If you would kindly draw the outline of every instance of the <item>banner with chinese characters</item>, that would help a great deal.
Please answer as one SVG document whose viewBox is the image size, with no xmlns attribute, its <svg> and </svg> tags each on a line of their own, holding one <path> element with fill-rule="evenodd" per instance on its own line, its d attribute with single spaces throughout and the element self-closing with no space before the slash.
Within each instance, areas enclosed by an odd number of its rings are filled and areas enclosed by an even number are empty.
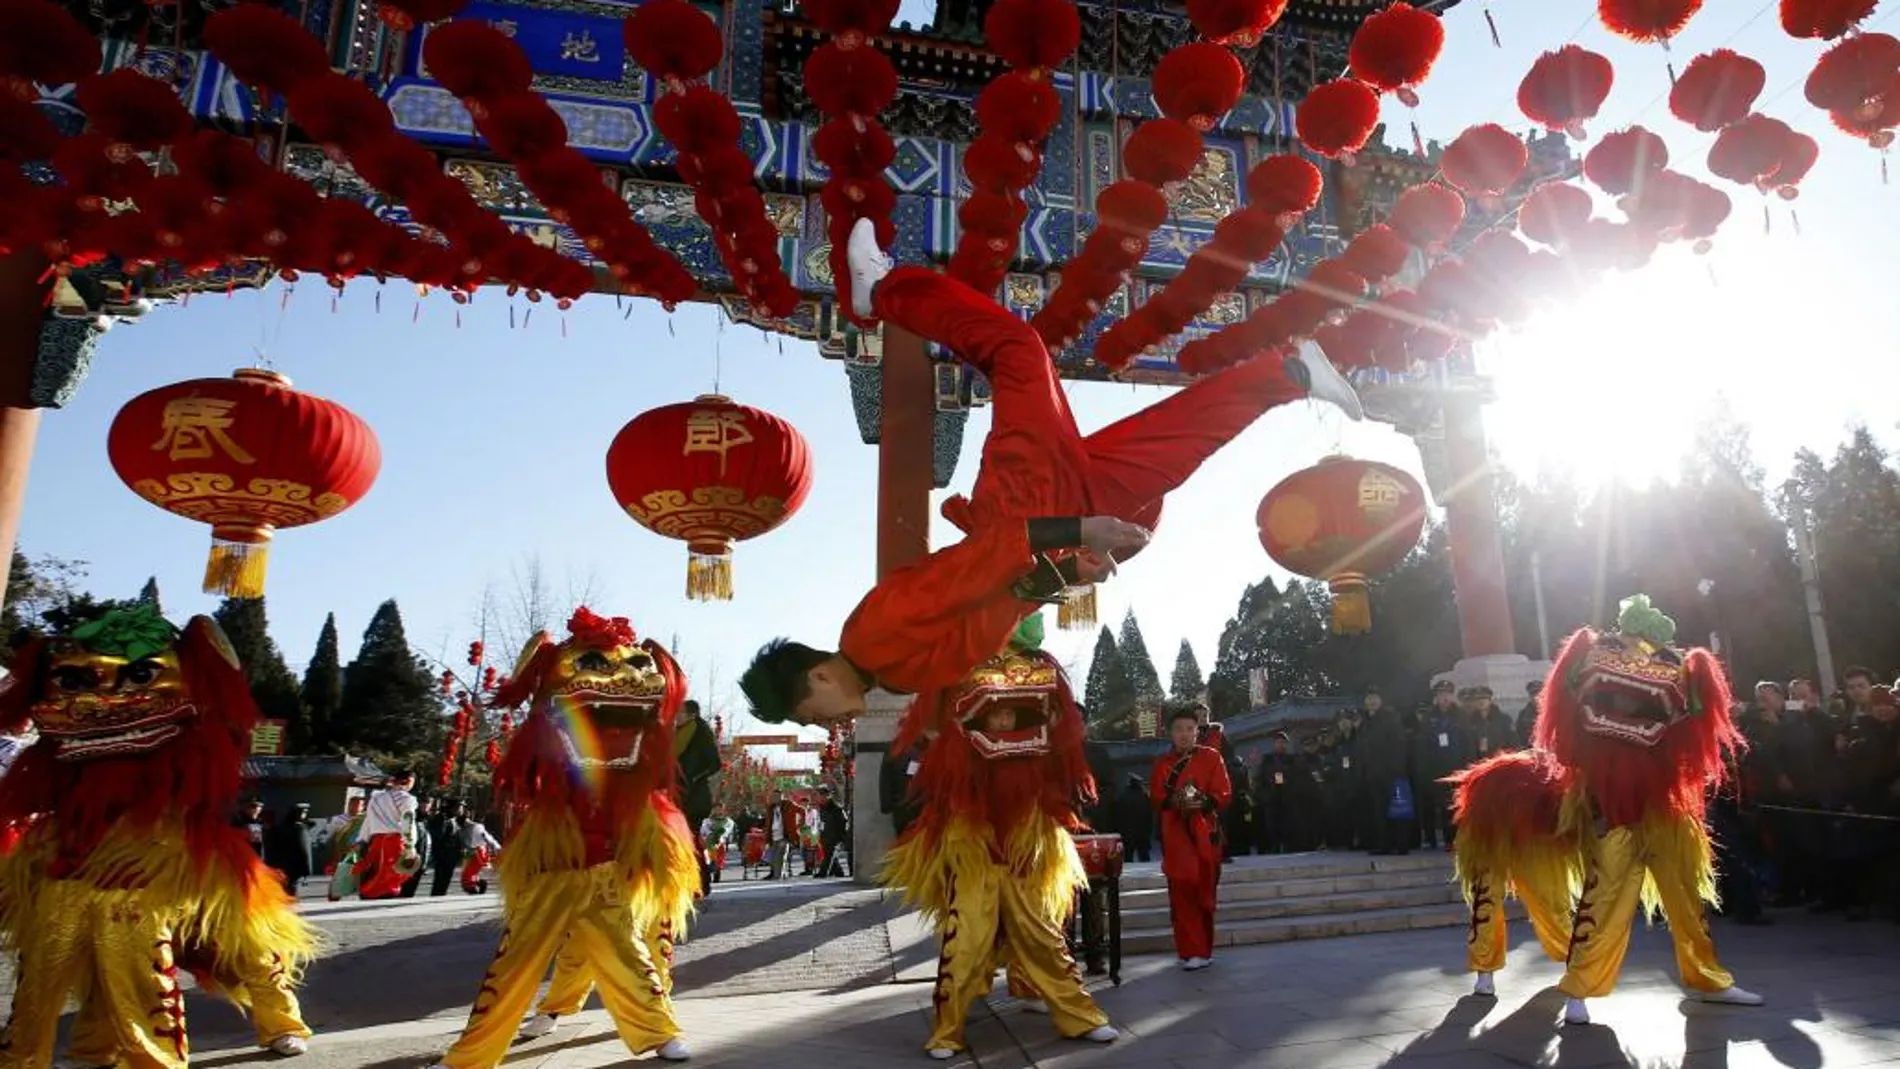
<svg viewBox="0 0 1900 1069">
<path fill-rule="evenodd" d="M 253 727 L 249 751 L 250 756 L 283 756 L 285 751 L 286 733 L 287 722 L 282 720 L 261 720 Z"/>
<path fill-rule="evenodd" d="M 620 82 L 626 59 L 620 19 L 569 12 L 474 3 L 465 10 L 461 18 L 485 20 L 518 43 L 536 74 Z"/>
</svg>

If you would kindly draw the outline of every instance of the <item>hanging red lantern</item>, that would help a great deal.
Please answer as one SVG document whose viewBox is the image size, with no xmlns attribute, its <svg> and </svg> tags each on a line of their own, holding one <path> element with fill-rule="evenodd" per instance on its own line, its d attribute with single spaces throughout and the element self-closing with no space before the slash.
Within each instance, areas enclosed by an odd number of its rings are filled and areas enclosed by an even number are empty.
<svg viewBox="0 0 1900 1069">
<path fill-rule="evenodd" d="M 1545 245 L 1558 246 L 1566 244 L 1590 219 L 1593 213 L 1593 200 L 1588 192 L 1571 184 L 1552 181 L 1539 186 L 1520 204 L 1518 215 L 1519 227 L 1526 236 Z"/>
<path fill-rule="evenodd" d="M 1704 132 L 1714 132 L 1742 119 L 1749 113 L 1766 84 L 1765 67 L 1751 58 L 1723 48 L 1692 59 L 1671 89 L 1669 100 L 1670 110 L 1678 118 Z"/>
<path fill-rule="evenodd" d="M 1739 184 L 1752 185 L 1765 179 L 1777 172 L 1792 140 L 1793 130 L 1780 120 L 1756 113 L 1724 129 L 1708 153 L 1707 166 L 1711 173 Z"/>
<path fill-rule="evenodd" d="M 135 397 L 118 412 L 108 433 L 108 455 L 118 475 L 135 493 L 166 511 L 212 526 L 213 544 L 204 581 L 204 592 L 243 598 L 263 596 L 268 546 L 275 530 L 323 521 L 347 509 L 369 490 L 380 468 L 380 449 L 374 433 L 361 419 L 337 403 L 294 390 L 285 376 L 263 369 L 242 369 L 228 379 L 198 379 L 172 384 Z"/>
<path fill-rule="evenodd" d="M 1169 51 L 1156 66 L 1152 80 L 1152 94 L 1157 106 L 1165 116 L 1188 123 L 1201 133 L 1210 130 L 1238 103 L 1244 90 L 1245 74 L 1239 61 L 1226 47 L 1207 41 L 1184 44 Z"/>
<path fill-rule="evenodd" d="M 635 521 L 662 536 L 687 541 L 689 552 L 687 596 L 695 600 L 729 600 L 732 595 L 731 555 L 733 543 L 767 533 L 791 517 L 801 505 L 810 487 L 810 450 L 803 436 L 788 423 L 771 414 L 716 395 L 704 395 L 691 402 L 655 408 L 626 423 L 607 450 L 607 480 L 615 498 Z"/>
<path fill-rule="evenodd" d="M 1403 238 L 1417 248 L 1429 252 L 1447 243 L 1465 221 L 1466 209 L 1463 198 L 1454 190 L 1434 182 L 1410 188 L 1398 199 L 1387 223 Z"/>
<path fill-rule="evenodd" d="M 1614 34 L 1639 43 L 1665 42 L 1680 32 L 1703 5 L 1703 0 L 1599 0 L 1599 17 L 1604 26 Z"/>
<path fill-rule="evenodd" d="M 497 768 L 501 763 L 502 755 L 502 748 L 498 739 L 490 739 L 486 745 L 484 756 L 485 761 L 491 769 Z"/>
<path fill-rule="evenodd" d="M 1258 43 L 1268 30 L 1282 18 L 1289 4 L 1289 0 L 1187 0 L 1185 6 L 1189 20 L 1205 39 L 1219 44 L 1250 47 Z"/>
<path fill-rule="evenodd" d="M 1394 568 L 1418 542 L 1425 522 L 1425 493 L 1411 474 L 1385 464 L 1332 455 L 1284 480 L 1265 495 L 1256 514 L 1261 544 L 1275 562 L 1302 576 L 1326 581 L 1333 594 L 1332 630 L 1342 634 L 1361 634 L 1371 629 L 1367 577 Z"/>
<path fill-rule="evenodd" d="M 1303 144 L 1315 154 L 1348 162 L 1368 141 L 1376 129 L 1380 115 L 1378 95 L 1363 82 L 1348 78 L 1325 83 L 1312 89 L 1296 108 L 1296 132 Z"/>
<path fill-rule="evenodd" d="M 1379 91 L 1395 93 L 1406 106 L 1417 106 L 1415 87 L 1427 79 L 1444 46 L 1445 30 L 1439 15 L 1396 1 L 1389 7 L 1366 18 L 1357 30 L 1349 47 L 1348 61 L 1353 77 Z"/>
<path fill-rule="evenodd" d="M 1556 51 L 1543 53 L 1520 83 L 1517 102 L 1523 115 L 1551 130 L 1563 130 L 1571 137 L 1581 139 L 1585 136 L 1583 123 L 1598 114 L 1613 85 L 1614 71 L 1609 59 L 1575 45 L 1568 45 Z"/>
<path fill-rule="evenodd" d="M 1647 177 L 1665 169 L 1669 160 L 1667 144 L 1661 137 L 1639 125 L 1604 136 L 1587 154 L 1584 161 L 1584 174 L 1593 183 L 1611 196 L 1621 196 L 1639 190 Z"/>
<path fill-rule="evenodd" d="M 1446 148 L 1441 161 L 1441 170 L 1447 182 L 1466 194 L 1476 196 L 1498 196 L 1515 185 L 1527 166 L 1529 159 L 1528 148 L 1522 139 L 1498 124 L 1483 124 L 1468 128 Z"/>
<path fill-rule="evenodd" d="M 1880 0 L 1780 0 L 1780 19 L 1785 31 L 1791 36 L 1799 38 L 1830 40 L 1843 36 L 1873 14 Z"/>
</svg>

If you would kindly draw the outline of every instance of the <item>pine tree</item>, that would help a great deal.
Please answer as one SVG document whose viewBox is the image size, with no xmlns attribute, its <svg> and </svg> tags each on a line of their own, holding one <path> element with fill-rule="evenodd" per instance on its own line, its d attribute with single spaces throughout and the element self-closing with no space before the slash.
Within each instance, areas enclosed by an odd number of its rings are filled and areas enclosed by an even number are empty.
<svg viewBox="0 0 1900 1069">
<path fill-rule="evenodd" d="M 1091 737 L 1104 739 L 1132 737 L 1134 702 L 1121 654 L 1113 633 L 1104 625 L 1099 634 L 1084 692 Z"/>
<path fill-rule="evenodd" d="M 308 717 L 294 676 L 289 670 L 279 649 L 269 634 L 265 602 L 262 597 L 253 599 L 226 598 L 213 614 L 237 654 L 263 718 L 286 722 L 286 752 L 300 753 L 310 742 Z"/>
<path fill-rule="evenodd" d="M 1124 671 L 1137 708 L 1158 708 L 1167 701 L 1154 662 L 1147 648 L 1134 612 L 1130 609 L 1125 615 L 1117 640 Z"/>
<path fill-rule="evenodd" d="M 343 679 L 338 636 L 334 613 L 327 615 L 302 682 L 301 697 L 309 716 L 310 731 L 313 747 L 328 747 L 333 741 L 332 734 L 342 701 Z"/>
<path fill-rule="evenodd" d="M 1175 703 L 1184 704 L 1199 700 L 1206 687 L 1202 671 L 1190 642 L 1183 637 L 1170 683 L 1170 697 Z"/>
<path fill-rule="evenodd" d="M 397 603 L 392 599 L 379 606 L 366 630 L 357 657 L 345 668 L 341 704 L 330 741 L 334 745 L 371 749 L 405 757 L 418 757 L 441 748 L 444 720 L 435 679 L 409 648 Z"/>
<path fill-rule="evenodd" d="M 158 586 L 155 576 L 149 578 L 142 588 L 137 600 L 142 603 L 150 606 L 154 612 L 162 616 L 163 610 Z"/>
</svg>

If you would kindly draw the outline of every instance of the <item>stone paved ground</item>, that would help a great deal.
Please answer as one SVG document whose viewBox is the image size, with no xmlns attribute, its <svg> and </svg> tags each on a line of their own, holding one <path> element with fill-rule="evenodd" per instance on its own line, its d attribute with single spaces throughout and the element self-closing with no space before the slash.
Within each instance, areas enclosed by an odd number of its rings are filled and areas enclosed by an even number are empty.
<svg viewBox="0 0 1900 1069">
<path fill-rule="evenodd" d="M 1848 1069 L 1876 1065 L 1900 1069 L 1900 927 L 1784 913 L 1774 929 L 1715 928 L 1725 961 L 1770 1004 L 1750 1010 L 1685 1003 L 1676 988 L 1666 932 L 1638 932 L 1621 990 L 1595 1005 L 1599 1026 L 1558 1030 L 1557 967 L 1519 946 L 1495 1003 L 1467 998 L 1459 929 L 1440 929 L 1235 949 L 1205 972 L 1184 975 L 1158 956 L 1131 959 L 1121 989 L 1097 987 L 1099 998 L 1128 1036 L 1109 1048 L 1063 1042 L 999 993 L 971 1019 L 972 1056 L 949 1064 L 988 1069 L 1154 1067 L 1166 1069 L 1307 1069 L 1564 1067 Z M 680 959 L 678 1011 L 702 1065 L 839 1069 L 923 1065 L 933 955 L 927 931 L 870 894 L 840 883 L 722 886 Z M 494 941 L 494 899 L 456 897 L 399 904 L 314 904 L 312 914 L 333 937 L 334 951 L 313 970 L 304 999 L 318 1042 L 296 1069 L 418 1069 L 429 1064 L 457 1034 Z M 550 1038 L 514 1048 L 508 1069 L 586 1069 L 633 1064 L 598 1009 L 577 1016 Z M 225 1006 L 193 996 L 194 1066 L 241 1066 L 272 1061 L 248 1046 L 247 1026 Z"/>
</svg>

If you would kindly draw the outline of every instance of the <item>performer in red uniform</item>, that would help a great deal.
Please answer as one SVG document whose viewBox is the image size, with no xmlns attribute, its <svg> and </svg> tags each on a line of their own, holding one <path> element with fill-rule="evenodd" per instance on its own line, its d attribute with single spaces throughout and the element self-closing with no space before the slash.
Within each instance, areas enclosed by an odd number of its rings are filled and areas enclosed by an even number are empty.
<svg viewBox="0 0 1900 1069">
<path fill-rule="evenodd" d="M 1359 419 L 1358 398 L 1316 345 L 1304 345 L 1295 356 L 1276 351 L 1192 384 L 1142 411 L 1085 437 L 1078 431 L 1050 355 L 1033 329 L 993 300 L 934 270 L 916 267 L 891 269 L 865 219 L 850 238 L 853 301 L 860 316 L 877 316 L 947 348 L 990 380 L 994 420 L 972 496 L 947 501 L 944 514 L 967 533 L 962 541 L 882 578 L 846 622 L 837 652 L 781 640 L 766 645 L 740 682 L 757 716 L 770 722 L 827 723 L 847 720 L 863 712 L 865 693 L 873 686 L 904 693 L 927 693 L 955 686 L 978 664 L 1002 650 L 1019 622 L 1033 609 L 1059 600 L 1065 588 L 1099 581 L 1114 573 L 1115 561 L 1144 547 L 1164 495 L 1184 482 L 1207 458 L 1271 408 L 1309 396 L 1331 401 Z"/>
<path fill-rule="evenodd" d="M 1170 737 L 1175 749 L 1157 759 L 1150 778 L 1152 802 L 1159 811 L 1164 873 L 1167 883 L 1177 954 L 1186 970 L 1198 970 L 1211 964 L 1216 896 L 1223 856 L 1220 813 L 1230 802 L 1233 790 L 1224 764 L 1215 749 L 1197 744 L 1198 718 L 1194 709 L 1181 709 L 1170 720 Z"/>
</svg>

